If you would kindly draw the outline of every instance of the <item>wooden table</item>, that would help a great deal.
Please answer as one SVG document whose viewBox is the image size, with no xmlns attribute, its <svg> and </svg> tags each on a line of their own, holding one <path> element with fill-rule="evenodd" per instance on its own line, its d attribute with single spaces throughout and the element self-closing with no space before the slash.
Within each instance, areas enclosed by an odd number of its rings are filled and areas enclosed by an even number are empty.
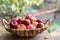
<svg viewBox="0 0 60 40">
<path fill-rule="evenodd" d="M 0 40 L 52 40 L 52 38 L 50 36 L 49 39 L 44 39 L 46 35 L 48 35 L 50 34 L 46 31 L 45 31 L 41 34 L 38 35 L 32 38 L 21 38 L 10 33 L 5 30 L 1 22 L 0 25 Z"/>
<path fill-rule="evenodd" d="M 46 31 L 41 34 L 37 35 L 36 37 L 30 38 L 21 38 L 12 34 L 8 33 L 10 32 L 5 31 L 5 33 L 4 33 L 0 36 L 0 40 L 52 40 L 51 36 L 49 39 L 44 39 L 45 36 L 48 35 L 48 32 Z"/>
</svg>

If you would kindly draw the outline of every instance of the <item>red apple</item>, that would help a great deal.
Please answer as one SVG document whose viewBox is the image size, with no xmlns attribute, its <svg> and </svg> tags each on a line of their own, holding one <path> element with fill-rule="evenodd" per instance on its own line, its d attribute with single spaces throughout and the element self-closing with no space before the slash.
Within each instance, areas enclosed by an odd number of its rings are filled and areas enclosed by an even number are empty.
<svg viewBox="0 0 60 40">
<path fill-rule="evenodd" d="M 19 24 L 17 29 L 20 30 L 26 30 L 26 26 L 24 24 L 20 24 L 20 26 Z"/>
<path fill-rule="evenodd" d="M 25 24 L 26 26 L 32 23 L 30 21 L 29 19 L 24 19 L 26 20 L 22 21 L 22 24 Z"/>
<path fill-rule="evenodd" d="M 36 29 L 36 27 L 33 27 L 35 26 L 31 24 L 27 26 L 27 29 Z"/>
<path fill-rule="evenodd" d="M 11 22 L 12 21 L 16 21 L 20 18 L 12 18 Z"/>
<path fill-rule="evenodd" d="M 29 14 L 24 18 L 27 19 L 31 19 L 29 18 L 33 16 Z"/>
<path fill-rule="evenodd" d="M 31 22 L 36 22 L 36 18 L 32 16 L 30 19 Z"/>
<path fill-rule="evenodd" d="M 17 24 L 21 24 L 24 19 L 20 18 L 19 18 L 17 22 L 19 23 Z"/>
<path fill-rule="evenodd" d="M 42 23 L 37 23 L 39 24 L 35 27 L 37 28 L 41 28 L 45 25 Z"/>
<path fill-rule="evenodd" d="M 36 21 L 36 18 L 31 15 L 27 15 L 25 18 L 25 19 L 29 19 L 31 22 L 31 23 Z"/>
<path fill-rule="evenodd" d="M 26 15 L 25 19 L 26 18 L 33 17 L 31 16 L 33 15 L 30 14 Z"/>
<path fill-rule="evenodd" d="M 43 21 L 39 20 L 36 20 L 36 22 L 41 23 Z"/>
<path fill-rule="evenodd" d="M 10 24 L 10 28 L 15 29 L 18 27 L 18 23 L 15 21 L 11 21 Z"/>
</svg>

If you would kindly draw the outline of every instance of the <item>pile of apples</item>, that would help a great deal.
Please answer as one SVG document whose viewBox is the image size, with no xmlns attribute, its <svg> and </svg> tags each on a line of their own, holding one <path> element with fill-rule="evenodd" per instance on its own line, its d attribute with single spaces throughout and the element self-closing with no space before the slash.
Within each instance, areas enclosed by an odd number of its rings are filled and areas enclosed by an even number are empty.
<svg viewBox="0 0 60 40">
<path fill-rule="evenodd" d="M 19 18 L 12 18 L 10 22 L 10 28 L 13 29 L 23 30 L 30 29 L 42 28 L 44 25 L 44 23 L 40 20 L 37 19 L 30 14 L 27 15 L 27 16 Z"/>
</svg>

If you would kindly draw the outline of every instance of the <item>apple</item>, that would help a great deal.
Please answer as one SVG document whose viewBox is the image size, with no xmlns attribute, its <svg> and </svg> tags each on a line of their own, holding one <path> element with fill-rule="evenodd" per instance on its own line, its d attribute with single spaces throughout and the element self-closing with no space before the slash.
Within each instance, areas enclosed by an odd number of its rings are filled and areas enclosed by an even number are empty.
<svg viewBox="0 0 60 40">
<path fill-rule="evenodd" d="M 18 25 L 17 29 L 20 30 L 26 30 L 26 26 L 23 24 L 19 24 L 21 25 Z"/>
<path fill-rule="evenodd" d="M 38 23 L 36 27 L 37 28 L 41 28 L 45 25 L 42 23 Z"/>
<path fill-rule="evenodd" d="M 27 29 L 36 29 L 36 27 L 33 27 L 35 26 L 31 24 L 27 26 Z"/>
<path fill-rule="evenodd" d="M 36 21 L 36 18 L 29 14 L 29 15 L 26 16 L 25 19 L 29 19 L 31 22 L 31 23 Z"/>
<path fill-rule="evenodd" d="M 39 20 L 36 20 L 36 22 L 41 23 L 43 21 Z"/>
<path fill-rule="evenodd" d="M 32 22 L 32 25 L 37 26 L 38 22 Z"/>
<path fill-rule="evenodd" d="M 26 19 L 30 19 L 30 17 L 33 17 L 31 16 L 33 15 L 29 14 L 24 18 Z"/>
<path fill-rule="evenodd" d="M 12 21 L 16 21 L 20 18 L 12 18 L 11 22 Z"/>
<path fill-rule="evenodd" d="M 32 23 L 30 21 L 29 19 L 24 19 L 26 20 L 22 21 L 22 24 L 25 24 L 26 26 Z"/>
<path fill-rule="evenodd" d="M 36 22 L 36 18 L 32 16 L 30 19 L 31 22 Z"/>
<path fill-rule="evenodd" d="M 18 27 L 18 23 L 15 21 L 11 21 L 10 24 L 10 28 L 15 29 Z"/>
<path fill-rule="evenodd" d="M 25 19 L 29 19 L 33 16 L 29 14 L 25 17 Z"/>
<path fill-rule="evenodd" d="M 21 24 L 24 19 L 20 18 L 19 18 L 17 22 L 19 23 L 17 24 Z"/>
</svg>

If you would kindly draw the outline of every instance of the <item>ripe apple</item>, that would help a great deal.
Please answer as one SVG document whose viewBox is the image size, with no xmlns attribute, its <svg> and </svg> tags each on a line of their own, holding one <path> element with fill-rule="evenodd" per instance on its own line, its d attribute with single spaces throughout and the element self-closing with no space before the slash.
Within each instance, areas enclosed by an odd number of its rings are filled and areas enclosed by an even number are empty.
<svg viewBox="0 0 60 40">
<path fill-rule="evenodd" d="M 27 15 L 26 15 L 25 19 L 31 19 L 29 18 L 33 16 L 29 14 Z"/>
<path fill-rule="evenodd" d="M 26 20 L 22 21 L 22 24 L 25 24 L 26 26 L 32 23 L 30 21 L 29 19 L 24 19 Z"/>
<path fill-rule="evenodd" d="M 37 26 L 38 22 L 32 22 L 32 25 Z"/>
<path fill-rule="evenodd" d="M 11 22 L 12 21 L 16 21 L 20 18 L 12 18 Z"/>
<path fill-rule="evenodd" d="M 33 16 L 29 14 L 25 17 L 25 19 L 29 19 Z"/>
<path fill-rule="evenodd" d="M 43 21 L 39 20 L 36 20 L 36 22 L 41 23 Z"/>
<path fill-rule="evenodd" d="M 17 22 L 19 23 L 17 24 L 21 24 L 24 19 L 20 18 L 19 18 Z"/>
<path fill-rule="evenodd" d="M 18 25 L 17 29 L 20 30 L 26 30 L 26 26 L 23 24 L 19 24 L 21 25 Z"/>
<path fill-rule="evenodd" d="M 15 21 L 11 21 L 10 24 L 10 28 L 15 29 L 18 27 L 18 23 Z"/>
<path fill-rule="evenodd" d="M 31 22 L 36 22 L 36 18 L 32 16 L 30 19 Z"/>
<path fill-rule="evenodd" d="M 31 23 L 36 21 L 36 18 L 31 15 L 27 15 L 25 18 L 25 19 L 29 19 L 31 22 Z"/>
<path fill-rule="evenodd" d="M 41 28 L 45 25 L 42 23 L 37 23 L 39 24 L 35 27 L 37 28 Z"/>
<path fill-rule="evenodd" d="M 33 27 L 35 26 L 31 24 L 27 26 L 27 29 L 36 29 L 36 27 Z"/>
</svg>

